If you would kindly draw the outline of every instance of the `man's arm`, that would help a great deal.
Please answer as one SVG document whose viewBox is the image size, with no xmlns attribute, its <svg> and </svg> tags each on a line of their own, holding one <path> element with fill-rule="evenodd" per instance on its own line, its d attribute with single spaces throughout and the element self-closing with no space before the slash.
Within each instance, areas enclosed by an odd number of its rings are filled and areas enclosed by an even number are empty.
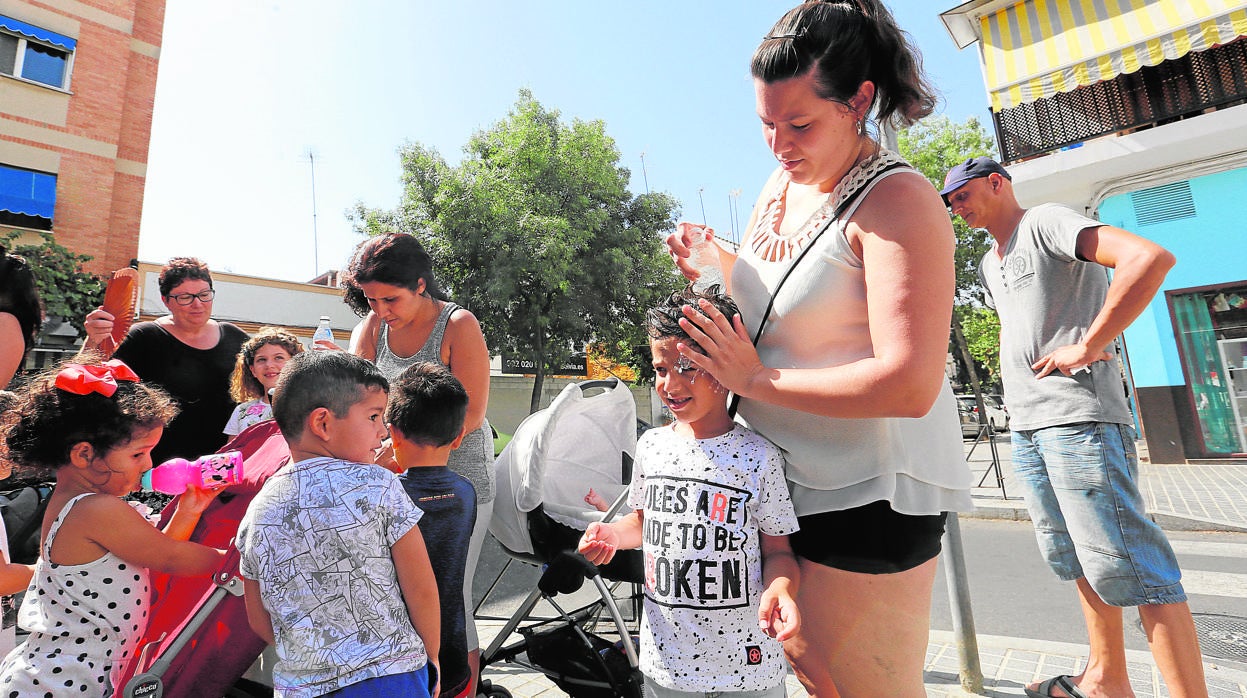
<svg viewBox="0 0 1247 698">
<path fill-rule="evenodd" d="M 1078 257 L 1115 270 L 1104 304 L 1079 343 L 1058 348 L 1037 361 L 1032 367 L 1039 379 L 1057 369 L 1067 375 L 1096 361 L 1113 358 L 1106 350 L 1109 344 L 1139 316 L 1155 296 L 1168 272 L 1177 261 L 1171 252 L 1150 241 L 1116 227 L 1103 225 L 1083 229 L 1079 234 L 1076 249 Z"/>
</svg>

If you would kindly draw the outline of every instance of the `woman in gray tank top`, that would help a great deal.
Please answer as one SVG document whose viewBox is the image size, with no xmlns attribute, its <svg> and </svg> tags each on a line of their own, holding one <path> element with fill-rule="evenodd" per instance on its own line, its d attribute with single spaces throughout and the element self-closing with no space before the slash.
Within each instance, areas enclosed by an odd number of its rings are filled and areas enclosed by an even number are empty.
<svg viewBox="0 0 1247 698">
<path fill-rule="evenodd" d="M 473 606 L 472 581 L 491 516 L 494 496 L 494 483 L 492 431 L 485 416 L 489 389 L 489 354 L 480 325 L 472 313 L 450 302 L 433 277 L 431 258 L 415 237 L 405 234 L 385 234 L 364 242 L 354 252 L 342 280 L 346 302 L 364 319 L 353 329 L 349 351 L 374 362 L 388 380 L 393 380 L 406 368 L 418 362 L 435 362 L 447 366 L 468 392 L 469 401 L 465 422 L 466 436 L 461 446 L 450 454 L 448 468 L 469 480 L 476 489 L 477 517 L 469 547 L 464 589 L 470 667 L 475 681 L 479 665 L 479 643 L 470 610 Z"/>
</svg>

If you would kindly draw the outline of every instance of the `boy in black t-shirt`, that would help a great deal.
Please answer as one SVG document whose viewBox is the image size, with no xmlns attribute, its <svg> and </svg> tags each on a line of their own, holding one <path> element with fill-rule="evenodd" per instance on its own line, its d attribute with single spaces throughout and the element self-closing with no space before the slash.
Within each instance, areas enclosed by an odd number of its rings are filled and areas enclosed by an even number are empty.
<svg viewBox="0 0 1247 698">
<path fill-rule="evenodd" d="M 462 385 L 446 367 L 431 363 L 416 363 L 404 370 L 392 384 L 385 418 L 391 432 L 396 462 L 406 471 L 399 477 L 404 488 L 424 514 L 420 524 L 437 582 L 441 604 L 442 632 L 440 654 L 441 694 L 450 697 L 463 694 L 476 683 L 468 662 L 466 636 L 467 608 L 472 600 L 462 598 L 467 551 L 476 516 L 476 491 L 467 479 L 449 470 L 446 464 L 450 452 L 462 443 L 468 396 Z"/>
</svg>

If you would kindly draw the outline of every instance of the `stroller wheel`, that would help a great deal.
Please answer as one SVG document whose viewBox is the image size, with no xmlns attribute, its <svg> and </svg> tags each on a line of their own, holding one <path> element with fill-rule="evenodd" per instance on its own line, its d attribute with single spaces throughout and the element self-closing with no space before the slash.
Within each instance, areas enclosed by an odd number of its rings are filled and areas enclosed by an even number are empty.
<svg viewBox="0 0 1247 698">
<path fill-rule="evenodd" d="M 478 696 L 485 696 L 488 698 L 512 698 L 511 692 L 502 686 L 493 684 L 487 680 L 481 682 L 478 688 Z"/>
</svg>

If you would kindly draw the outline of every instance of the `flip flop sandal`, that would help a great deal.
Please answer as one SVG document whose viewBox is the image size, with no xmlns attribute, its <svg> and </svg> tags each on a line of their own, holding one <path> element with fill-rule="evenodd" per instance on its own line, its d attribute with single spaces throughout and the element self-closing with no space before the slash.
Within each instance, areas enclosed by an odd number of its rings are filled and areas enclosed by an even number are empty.
<svg viewBox="0 0 1247 698">
<path fill-rule="evenodd" d="M 1086 694 L 1081 691 L 1072 681 L 1070 675 L 1060 675 L 1044 681 L 1036 688 L 1038 690 L 1024 689 L 1026 695 L 1030 698 L 1054 698 L 1052 690 L 1055 687 L 1062 689 L 1070 698 L 1087 698 Z"/>
</svg>

